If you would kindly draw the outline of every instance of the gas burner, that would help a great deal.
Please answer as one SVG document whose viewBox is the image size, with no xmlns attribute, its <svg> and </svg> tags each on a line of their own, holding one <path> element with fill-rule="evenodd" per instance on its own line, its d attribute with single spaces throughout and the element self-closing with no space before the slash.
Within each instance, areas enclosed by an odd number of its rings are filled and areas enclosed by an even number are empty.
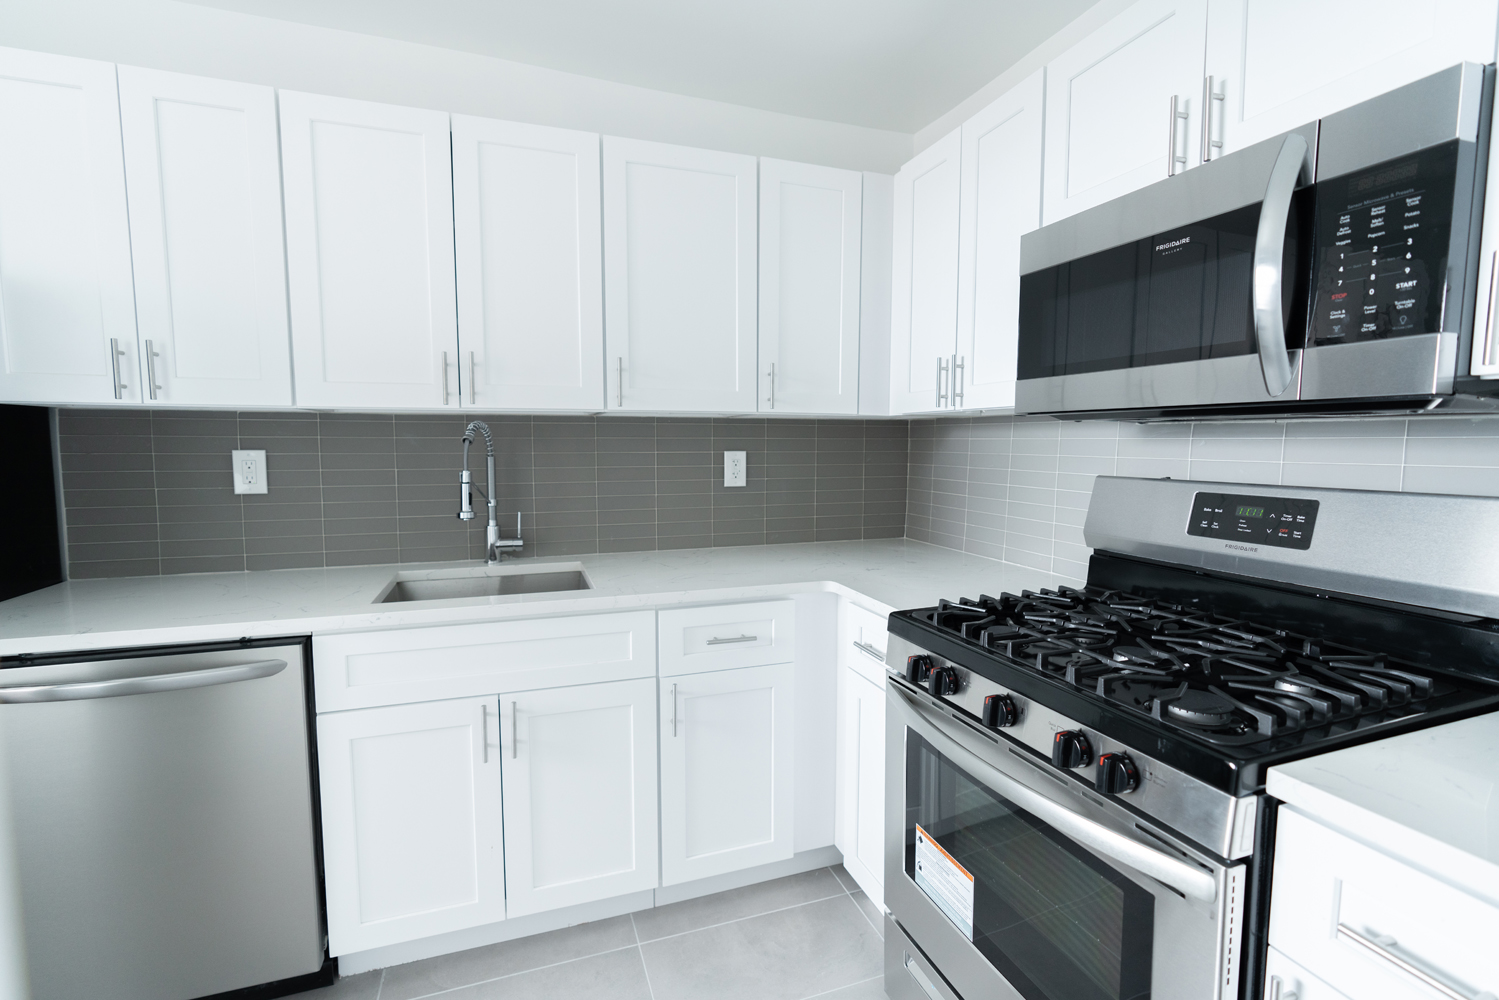
<svg viewBox="0 0 1499 1000">
<path fill-rule="evenodd" d="M 1211 691 L 1189 688 L 1178 697 L 1164 703 L 1164 714 L 1174 720 L 1198 727 L 1223 727 L 1233 722 L 1236 705 L 1232 700 Z"/>
</svg>

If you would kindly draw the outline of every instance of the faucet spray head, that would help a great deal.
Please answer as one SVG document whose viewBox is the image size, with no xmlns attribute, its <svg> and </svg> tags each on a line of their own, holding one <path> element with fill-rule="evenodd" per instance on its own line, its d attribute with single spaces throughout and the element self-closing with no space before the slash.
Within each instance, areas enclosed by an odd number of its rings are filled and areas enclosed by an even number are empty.
<svg viewBox="0 0 1499 1000">
<path fill-rule="evenodd" d="M 466 467 L 460 474 L 460 509 L 457 515 L 458 518 L 465 521 L 475 519 L 475 514 L 472 504 L 472 480 L 470 471 Z"/>
</svg>

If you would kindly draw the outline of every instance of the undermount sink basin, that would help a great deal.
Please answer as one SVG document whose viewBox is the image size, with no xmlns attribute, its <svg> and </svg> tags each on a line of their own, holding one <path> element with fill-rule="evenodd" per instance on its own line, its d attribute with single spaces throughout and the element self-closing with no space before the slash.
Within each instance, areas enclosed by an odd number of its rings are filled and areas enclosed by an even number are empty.
<svg viewBox="0 0 1499 1000">
<path fill-rule="evenodd" d="M 470 569 L 399 573 L 373 603 L 390 603 L 457 599 L 585 590 L 591 589 L 591 584 L 579 563 L 509 568 L 477 567 Z"/>
</svg>

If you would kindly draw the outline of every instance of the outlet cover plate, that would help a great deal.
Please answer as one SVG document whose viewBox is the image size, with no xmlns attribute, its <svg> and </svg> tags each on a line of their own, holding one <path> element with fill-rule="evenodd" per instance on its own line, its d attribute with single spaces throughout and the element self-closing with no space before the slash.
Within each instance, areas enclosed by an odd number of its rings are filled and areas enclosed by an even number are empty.
<svg viewBox="0 0 1499 1000">
<path fill-rule="evenodd" d="M 745 487 L 747 483 L 747 453 L 743 451 L 724 451 L 724 487 Z"/>
<path fill-rule="evenodd" d="M 234 494 L 266 494 L 268 490 L 266 467 L 266 454 L 264 450 L 232 450 Z"/>
</svg>

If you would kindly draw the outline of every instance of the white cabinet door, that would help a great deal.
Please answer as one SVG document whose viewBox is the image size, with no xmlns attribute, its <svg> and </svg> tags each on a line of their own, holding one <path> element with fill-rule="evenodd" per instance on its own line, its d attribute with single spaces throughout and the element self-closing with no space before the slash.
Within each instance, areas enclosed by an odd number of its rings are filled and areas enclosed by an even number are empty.
<svg viewBox="0 0 1499 1000">
<path fill-rule="evenodd" d="M 725 413 L 755 412 L 756 387 L 757 170 L 755 157 L 605 136 L 603 141 L 606 313 L 606 404 L 609 409 Z"/>
<path fill-rule="evenodd" d="M 603 405 L 603 326 L 599 138 L 593 133 L 454 115 L 452 125 L 459 338 L 463 364 L 461 376 L 465 404 L 486 409 L 598 411 Z"/>
<path fill-rule="evenodd" d="M 138 376 L 147 401 L 159 405 L 288 406 L 292 404 L 276 97 L 273 88 L 123 66 L 118 71 L 141 359 Z"/>
<path fill-rule="evenodd" d="M 501 822 L 501 774 L 497 698 L 437 702 L 321 715 L 317 719 L 321 800 L 330 950 L 335 956 L 497 921 L 505 917 Z"/>
<path fill-rule="evenodd" d="M 1020 248 L 1021 235 L 1041 225 L 1043 106 L 1043 73 L 1038 71 L 962 125 L 961 177 L 956 400 L 957 409 L 1014 407 L 1017 357 Z"/>
<path fill-rule="evenodd" d="M 459 404 L 455 300 L 450 133 L 447 113 L 284 91 L 280 95 L 290 307 L 297 401 L 300 406 L 393 409 L 438 409 Z"/>
<path fill-rule="evenodd" d="M 1140 0 L 1049 64 L 1046 69 L 1044 221 L 1050 223 L 1160 180 L 1197 162 L 1207 8 L 1208 0 Z M 1301 32 L 1300 25 L 1287 25 L 1287 33 Z M 1322 40 L 1335 50 L 1339 45 L 1332 38 Z"/>
<path fill-rule="evenodd" d="M 657 832 L 656 681 L 650 678 L 502 695 L 500 699 L 503 766 L 507 916 L 513 917 L 657 887 Z"/>
<path fill-rule="evenodd" d="M 885 778 L 885 692 L 854 669 L 846 667 L 841 670 L 838 734 L 838 799 L 837 846 L 842 853 L 844 866 L 877 905 L 881 905 L 884 862 Z"/>
<path fill-rule="evenodd" d="M 662 884 L 671 885 L 790 858 L 793 854 L 794 666 L 788 663 L 660 679 L 661 813 Z"/>
<path fill-rule="evenodd" d="M 1354 6 L 1340 0 L 1209 0 L 1206 69 L 1215 96 L 1209 128 L 1207 152 L 1215 158 L 1381 94 L 1465 60 L 1486 64 L 1494 60 L 1497 6 L 1490 0 L 1369 0 Z M 1204 150 L 1193 149 L 1194 163 Z"/>
<path fill-rule="evenodd" d="M 956 345 L 961 143 L 961 130 L 955 130 L 903 166 L 895 178 L 891 335 L 891 413 L 898 414 L 951 409 L 951 369 Z"/>
<path fill-rule="evenodd" d="M 859 172 L 764 158 L 760 160 L 759 363 L 759 410 L 763 412 L 822 414 L 858 413 L 862 178 Z"/>
<path fill-rule="evenodd" d="M 109 63 L 0 48 L 0 401 L 58 403 L 138 402 L 140 385 L 135 377 L 136 329 L 115 67 Z"/>
</svg>

